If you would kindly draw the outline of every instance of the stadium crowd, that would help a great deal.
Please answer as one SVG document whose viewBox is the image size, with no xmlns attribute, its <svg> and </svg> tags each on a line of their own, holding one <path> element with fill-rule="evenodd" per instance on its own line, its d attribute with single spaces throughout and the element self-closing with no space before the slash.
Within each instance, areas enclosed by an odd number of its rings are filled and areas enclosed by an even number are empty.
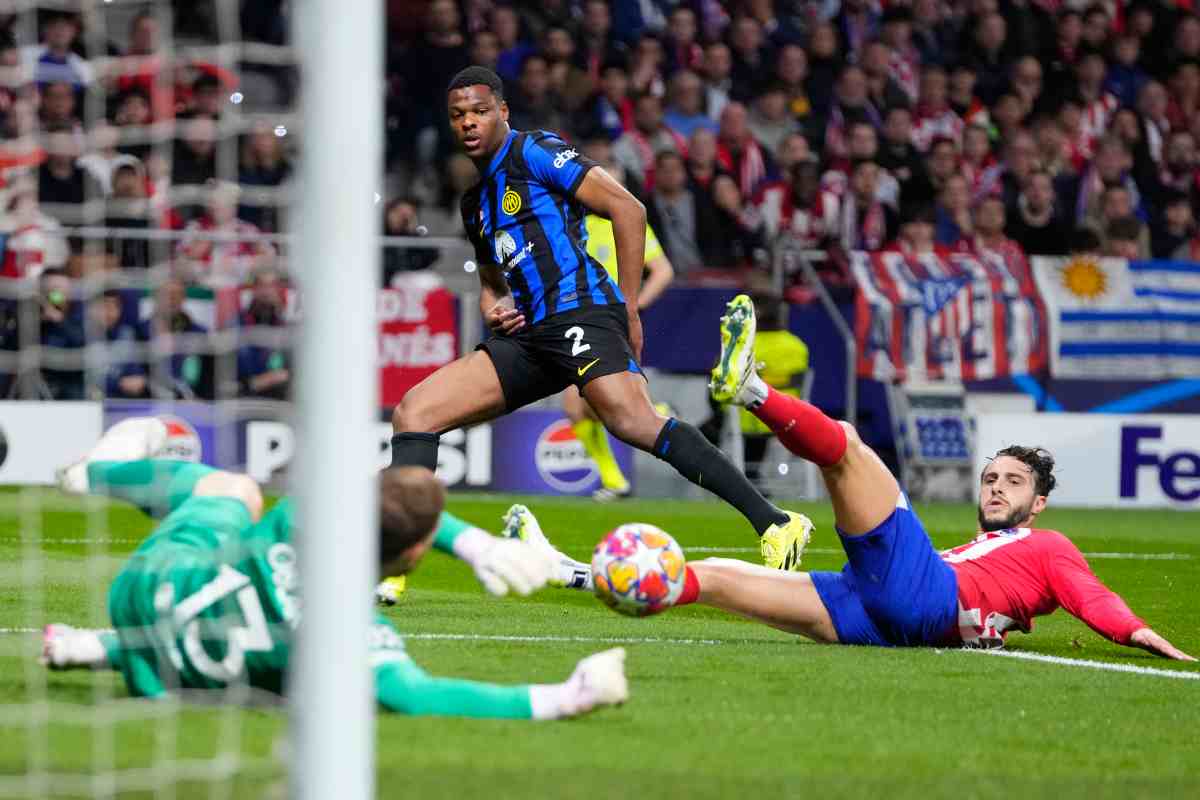
<svg viewBox="0 0 1200 800">
<path fill-rule="evenodd" d="M 1191 258 L 1195 249 L 1200 88 L 1200 19 L 1186 2 L 1063 2 L 1059 0 L 884 0 L 545 0 L 518 2 L 430 0 L 423 15 L 395 16 L 389 43 L 389 157 L 406 181 L 431 231 L 457 233 L 456 199 L 473 175 L 468 161 L 455 153 L 440 116 L 442 86 L 455 71 L 472 62 L 493 67 L 504 78 L 513 127 L 555 130 L 602 163 L 620 165 L 630 188 L 641 198 L 678 274 L 754 266 L 778 236 L 791 236 L 804 247 L 829 251 L 824 277 L 832 284 L 848 284 L 844 253 L 851 250 L 978 251 L 1054 255 L 1082 252 L 1130 257 Z"/>
<path fill-rule="evenodd" d="M 444 118 L 444 87 L 453 73 L 472 63 L 492 67 L 504 78 L 513 127 L 553 130 L 614 171 L 646 205 L 651 223 L 682 281 L 745 274 L 763 267 L 780 236 L 823 253 L 820 276 L 835 291 L 851 289 L 847 252 L 890 248 L 912 253 L 994 252 L 1009 260 L 1070 253 L 1192 259 L 1200 252 L 1197 218 L 1200 195 L 1200 16 L 1184 0 L 910 0 L 388 0 L 385 234 L 462 236 L 458 199 L 477 177 L 472 163 L 454 149 Z M 40 316 L 65 315 L 66 323 L 42 322 L 42 341 L 74 347 L 83 313 L 59 310 L 46 297 L 73 297 L 68 281 L 166 264 L 184 283 L 219 288 L 280 280 L 285 253 L 268 239 L 215 239 L 281 231 L 286 219 L 293 136 L 268 116 L 244 113 L 264 88 L 286 109 L 294 93 L 294 69 L 203 58 L 217 38 L 216 4 L 173 0 L 165 16 L 153 4 L 119 19 L 52 11 L 0 17 L 0 230 L 5 278 L 37 278 L 59 288 L 42 291 Z M 279 0 L 240 3 L 239 35 L 249 43 L 286 44 L 290 6 Z M 385 253 L 385 279 L 435 264 L 437 249 L 412 248 Z M 69 234 L 80 225 L 183 231 L 169 245 L 114 233 L 93 239 Z M 19 347 L 21 326 L 9 312 L 2 347 Z M 154 327 L 123 312 L 120 322 L 142 337 Z M 242 392 L 260 383 L 240 375 Z"/>
</svg>

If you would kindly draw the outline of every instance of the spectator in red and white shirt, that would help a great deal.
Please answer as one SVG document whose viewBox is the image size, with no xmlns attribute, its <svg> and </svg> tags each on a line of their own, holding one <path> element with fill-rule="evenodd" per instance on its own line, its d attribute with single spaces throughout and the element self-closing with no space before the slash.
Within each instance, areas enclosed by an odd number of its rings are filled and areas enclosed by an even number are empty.
<svg viewBox="0 0 1200 800">
<path fill-rule="evenodd" d="M 997 190 L 985 184 L 983 177 L 986 171 L 995 165 L 996 160 L 993 154 L 989 132 L 983 126 L 969 126 L 964 130 L 962 156 L 960 163 L 960 172 L 967 181 L 972 203 L 978 202 L 980 198 Z"/>
<path fill-rule="evenodd" d="M 185 235 L 177 247 L 177 255 L 186 260 L 199 280 L 209 286 L 238 286 L 244 284 L 254 270 L 273 261 L 275 254 L 274 246 L 267 242 L 234 237 L 258 236 L 261 232 L 257 227 L 236 217 L 238 188 L 230 184 L 219 184 L 213 188 L 206 214 L 186 226 Z M 225 235 L 230 239 L 206 235 Z"/>
<path fill-rule="evenodd" d="M 656 154 L 665 151 L 672 151 L 686 157 L 687 147 L 685 138 L 665 125 L 661 98 L 651 94 L 644 94 L 636 99 L 634 106 L 634 127 L 628 130 L 615 141 L 613 147 L 613 157 L 627 172 L 635 176 L 648 190 L 653 188 Z"/>
<path fill-rule="evenodd" d="M 1012 275 L 1021 276 L 1030 275 L 1025 251 L 1019 243 L 1005 235 L 1006 223 L 1006 211 L 1003 199 L 995 195 L 982 199 L 974 209 L 973 220 L 974 235 L 970 239 L 971 249 L 980 257 L 991 256 L 997 258 L 1007 266 Z"/>
<path fill-rule="evenodd" d="M 921 58 L 912 40 L 912 13 L 906 5 L 892 4 L 884 11 L 881 21 L 880 39 L 890 48 L 890 64 L 894 78 L 906 95 L 911 104 L 918 100 L 918 76 Z"/>
<path fill-rule="evenodd" d="M 1085 138 L 1084 147 L 1090 150 L 1098 138 L 1105 134 L 1112 116 L 1119 106 L 1118 98 L 1103 89 L 1106 67 L 1103 57 L 1098 52 L 1086 52 L 1081 55 L 1076 65 L 1077 89 L 1082 108 L 1081 135 Z"/>
<path fill-rule="evenodd" d="M 37 277 L 45 269 L 62 267 L 70 255 L 60 222 L 41 212 L 38 204 L 37 184 L 30 178 L 21 178 L 10 187 L 5 198 L 5 214 L 0 217 L 0 238 L 4 239 L 3 261 L 0 267 L 0 277 L 21 279 Z"/>
<path fill-rule="evenodd" d="M 863 160 L 855 163 L 852 169 L 848 189 L 841 201 L 836 238 L 845 252 L 863 251 L 872 252 L 880 249 L 895 236 L 897 228 L 897 215 L 893 209 L 878 199 L 879 165 L 873 160 Z"/>
<path fill-rule="evenodd" d="M 827 239 L 836 234 L 839 217 L 840 201 L 837 195 L 821 187 L 819 163 L 813 155 L 790 166 L 789 182 L 775 182 L 764 188 L 755 202 L 768 242 L 781 235 L 791 236 L 802 249 L 815 249 L 823 246 Z"/>
<path fill-rule="evenodd" d="M 776 172 L 774 160 L 769 151 L 760 144 L 754 136 L 748 123 L 748 112 L 743 104 L 736 102 L 729 102 L 721 113 L 718 140 L 717 160 L 720 165 L 734 178 L 742 197 L 753 197 L 763 183 Z"/>
<path fill-rule="evenodd" d="M 957 145 L 960 144 L 964 126 L 962 120 L 954 110 L 950 108 L 947 95 L 947 77 L 944 69 L 937 65 L 929 65 L 922 71 L 920 89 L 920 100 L 916 110 L 913 128 L 913 144 L 923 152 L 927 152 L 935 139 L 948 139 Z"/>
</svg>

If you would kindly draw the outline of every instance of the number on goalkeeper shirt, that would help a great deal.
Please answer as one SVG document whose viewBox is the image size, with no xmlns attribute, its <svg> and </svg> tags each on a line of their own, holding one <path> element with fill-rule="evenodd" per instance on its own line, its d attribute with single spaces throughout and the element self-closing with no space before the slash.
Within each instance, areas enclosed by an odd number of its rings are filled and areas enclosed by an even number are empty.
<svg viewBox="0 0 1200 800">
<path fill-rule="evenodd" d="M 211 680 L 228 683 L 238 678 L 244 670 L 246 652 L 271 651 L 273 644 L 269 627 L 256 590 L 249 577 L 227 565 L 222 565 L 216 577 L 177 605 L 174 612 L 176 625 L 182 626 L 184 651 L 196 670 Z M 215 622 L 199 618 L 202 613 L 233 593 L 245 625 L 230 625 L 224 629 L 226 640 L 226 656 L 219 661 L 214 660 L 203 647 L 202 624 Z"/>
</svg>

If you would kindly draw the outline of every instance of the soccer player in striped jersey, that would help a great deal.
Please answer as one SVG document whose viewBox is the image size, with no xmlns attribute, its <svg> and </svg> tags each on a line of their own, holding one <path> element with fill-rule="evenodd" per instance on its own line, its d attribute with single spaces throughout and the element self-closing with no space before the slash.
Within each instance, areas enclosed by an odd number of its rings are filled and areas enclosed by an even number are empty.
<svg viewBox="0 0 1200 800">
<path fill-rule="evenodd" d="M 90 668 L 120 670 L 131 694 L 156 699 L 175 689 L 218 689 L 241 685 L 273 693 L 284 693 L 294 631 L 302 622 L 302 596 L 295 549 L 293 504 L 286 497 L 265 513 L 260 487 L 250 478 L 189 462 L 157 458 L 166 439 L 165 424 L 151 417 L 122 421 L 107 432 L 86 459 L 61 471 L 59 484 L 69 492 L 101 494 L 131 502 L 162 520 L 115 577 L 107 601 L 115 632 L 86 630 L 58 624 L 45 627 L 41 661 L 51 669 Z M 506 686 L 429 676 L 406 653 L 403 640 L 385 617 L 377 615 L 369 633 L 369 669 L 373 669 L 379 705 L 389 710 L 408 714 L 547 719 L 573 716 L 627 699 L 623 649 L 608 650 L 583 659 L 568 680 L 559 684 Z M 527 594 L 545 584 L 554 567 L 543 551 L 528 544 L 491 536 L 442 511 L 445 491 L 431 472 L 418 466 L 386 469 L 378 477 L 380 512 L 380 566 L 401 575 L 414 567 L 432 546 L 466 560 L 490 592 Z"/>
<path fill-rule="evenodd" d="M 765 563 L 772 568 L 792 569 L 812 523 L 767 501 L 732 462 L 688 423 L 659 415 L 651 402 L 641 369 L 642 329 L 638 310 L 645 250 L 646 209 L 624 187 L 575 148 L 550 132 L 510 130 L 501 80 L 485 67 L 469 67 L 456 75 L 447 88 L 449 124 L 460 145 L 479 170 L 481 181 L 465 193 L 462 203 L 463 224 L 474 249 L 481 283 L 480 310 L 493 335 L 474 352 L 438 370 L 407 393 L 393 415 L 393 464 L 436 468 L 439 436 L 446 431 L 491 419 L 575 385 L 609 431 L 620 439 L 671 464 L 687 479 L 713 492 L 742 512 L 758 534 Z M 586 215 L 590 211 L 612 221 L 619 286 L 587 251 Z"/>
<path fill-rule="evenodd" d="M 1002 647 L 1010 631 L 1031 632 L 1034 618 L 1062 608 L 1111 641 L 1177 660 L 1195 661 L 1156 632 L 1098 579 L 1077 547 L 1063 533 L 1033 527 L 1055 485 L 1053 456 L 1040 448 L 1013 446 L 999 452 L 981 472 L 977 535 L 966 544 L 938 553 L 891 472 L 848 423 L 835 421 L 810 404 L 774 390 L 758 376 L 752 356 L 755 336 L 754 308 L 748 296 L 735 297 L 722 320 L 723 357 L 713 372 L 711 388 L 715 400 L 745 406 L 793 452 L 819 466 L 833 506 L 837 533 L 849 561 L 840 572 L 781 572 L 730 559 L 706 559 L 686 565 L 686 585 L 675 606 L 697 602 L 720 608 L 820 642 L 880 646 L 935 646 Z M 547 546 L 535 519 L 524 507 L 513 507 L 504 534 Z M 580 589 L 592 585 L 587 565 L 577 564 L 580 575 L 569 586 Z"/>
</svg>

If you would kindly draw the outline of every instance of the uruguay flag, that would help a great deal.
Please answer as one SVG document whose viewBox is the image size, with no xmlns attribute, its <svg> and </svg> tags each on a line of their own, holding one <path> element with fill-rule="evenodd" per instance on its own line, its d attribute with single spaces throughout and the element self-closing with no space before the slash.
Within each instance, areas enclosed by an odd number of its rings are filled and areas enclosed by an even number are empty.
<svg viewBox="0 0 1200 800">
<path fill-rule="evenodd" d="M 1034 273 L 1050 317 L 1051 345 L 1051 374 L 1059 378 L 1146 380 L 1200 377 L 1200 263 L 1167 261 L 1128 261 L 1120 259 L 1082 257 L 1064 258 L 1033 258 Z"/>
</svg>

